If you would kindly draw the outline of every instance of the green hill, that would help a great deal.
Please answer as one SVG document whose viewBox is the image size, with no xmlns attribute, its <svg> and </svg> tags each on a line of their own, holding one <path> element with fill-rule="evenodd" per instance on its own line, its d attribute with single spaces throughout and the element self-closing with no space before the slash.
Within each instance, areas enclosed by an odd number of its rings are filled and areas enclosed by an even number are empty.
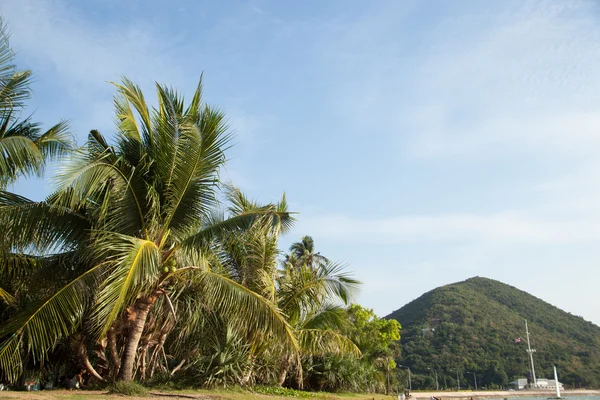
<svg viewBox="0 0 600 400">
<path fill-rule="evenodd" d="M 515 379 L 529 376 L 529 357 L 526 351 L 527 347 L 524 320 L 528 320 L 532 348 L 536 349 L 534 356 L 537 377 L 552 378 L 552 366 L 557 365 L 560 380 L 568 387 L 598 387 L 600 383 L 600 328 L 582 318 L 563 311 L 523 291 L 495 280 L 477 277 L 464 281 L 440 287 L 428 292 L 388 316 L 400 322 L 403 328 L 402 337 L 402 357 L 398 363 L 410 367 L 413 374 L 413 388 L 435 388 L 433 369 L 437 370 L 440 388 L 456 388 L 457 369 L 461 387 L 473 385 L 473 375 L 466 372 L 475 372 L 480 387 L 495 388 L 503 386 Z M 517 344 L 516 338 L 524 338 Z"/>
</svg>

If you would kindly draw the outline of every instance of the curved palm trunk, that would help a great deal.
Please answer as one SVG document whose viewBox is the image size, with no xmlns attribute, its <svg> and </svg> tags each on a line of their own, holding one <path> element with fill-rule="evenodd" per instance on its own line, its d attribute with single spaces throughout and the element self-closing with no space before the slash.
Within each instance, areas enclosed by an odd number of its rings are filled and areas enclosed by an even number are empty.
<svg viewBox="0 0 600 400">
<path fill-rule="evenodd" d="M 279 386 L 283 386 L 287 377 L 288 372 L 291 362 L 290 357 L 288 356 L 287 355 L 282 364 L 278 382 Z"/>
<path fill-rule="evenodd" d="M 118 375 L 120 368 L 120 361 L 117 348 L 117 343 L 116 334 L 114 326 L 109 329 L 107 334 L 108 346 L 113 365 L 112 377 L 114 378 Z"/>
<path fill-rule="evenodd" d="M 146 298 L 137 300 L 131 311 L 135 319 L 131 323 L 127 340 L 125 344 L 121 361 L 121 368 L 120 368 L 117 380 L 122 381 L 132 381 L 136 353 L 145 325 L 147 317 L 157 297 L 156 293 Z"/>
</svg>

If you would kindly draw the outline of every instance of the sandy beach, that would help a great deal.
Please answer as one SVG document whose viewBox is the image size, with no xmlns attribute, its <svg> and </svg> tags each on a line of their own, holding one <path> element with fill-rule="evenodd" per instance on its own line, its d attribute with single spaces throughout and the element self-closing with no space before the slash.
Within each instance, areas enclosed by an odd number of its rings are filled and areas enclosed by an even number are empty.
<svg viewBox="0 0 600 400">
<path fill-rule="evenodd" d="M 412 392 L 412 398 L 417 399 L 429 399 L 433 396 L 446 399 L 470 399 L 472 396 L 474 399 L 481 398 L 498 398 L 521 397 L 529 397 L 542 396 L 551 397 L 554 395 L 554 391 L 550 390 L 523 390 L 519 391 L 456 391 L 452 392 L 448 391 L 438 392 L 439 391 L 427 392 Z M 600 396 L 600 390 L 588 390 L 582 389 L 580 390 L 565 390 L 561 391 L 561 396 Z"/>
</svg>

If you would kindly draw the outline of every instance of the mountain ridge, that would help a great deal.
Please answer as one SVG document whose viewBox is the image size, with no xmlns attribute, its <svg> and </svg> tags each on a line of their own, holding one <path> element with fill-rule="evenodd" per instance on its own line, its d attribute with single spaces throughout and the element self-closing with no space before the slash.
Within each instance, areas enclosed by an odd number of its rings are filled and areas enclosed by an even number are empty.
<svg viewBox="0 0 600 400">
<path fill-rule="evenodd" d="M 556 364 L 559 369 L 562 383 L 574 386 L 598 387 L 600 374 L 600 327 L 580 317 L 564 311 L 522 290 L 489 278 L 476 277 L 439 287 L 427 292 L 385 317 L 398 320 L 403 326 L 402 344 L 403 354 L 399 362 L 416 372 L 416 384 L 430 387 L 434 384 L 429 367 L 438 371 L 448 387 L 448 381 L 456 388 L 456 372 L 474 371 L 483 386 L 494 387 L 506 386 L 509 381 L 529 375 L 529 357 L 525 350 L 525 340 L 515 341 L 519 338 L 525 339 L 524 319 L 528 321 L 532 345 L 536 349 L 535 358 L 537 377 L 551 377 L 552 365 Z"/>
</svg>

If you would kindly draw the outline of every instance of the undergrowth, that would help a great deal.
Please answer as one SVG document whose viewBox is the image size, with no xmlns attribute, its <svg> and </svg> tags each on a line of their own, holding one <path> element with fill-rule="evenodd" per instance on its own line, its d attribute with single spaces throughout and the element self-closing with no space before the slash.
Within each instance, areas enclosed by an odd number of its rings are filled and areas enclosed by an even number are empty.
<svg viewBox="0 0 600 400">
<path fill-rule="evenodd" d="M 127 396 L 144 396 L 148 395 L 148 389 L 145 387 L 135 382 L 124 382 L 120 381 L 116 382 L 110 386 L 108 388 L 109 393 L 114 394 L 119 394 Z"/>
</svg>

